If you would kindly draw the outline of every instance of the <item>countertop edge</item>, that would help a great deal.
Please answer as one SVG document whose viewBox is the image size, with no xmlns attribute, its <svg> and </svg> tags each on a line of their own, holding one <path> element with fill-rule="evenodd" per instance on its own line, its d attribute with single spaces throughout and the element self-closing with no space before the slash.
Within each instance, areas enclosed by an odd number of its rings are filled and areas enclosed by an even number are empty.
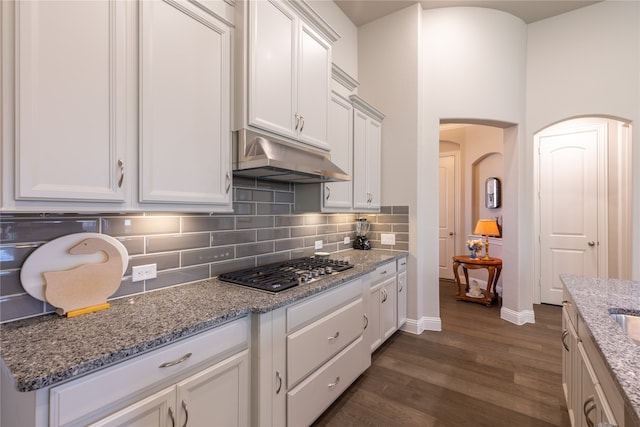
<svg viewBox="0 0 640 427">
<path fill-rule="evenodd" d="M 30 392 L 59 384 L 98 371 L 214 328 L 223 324 L 250 314 L 263 314 L 342 285 L 374 271 L 379 265 L 406 257 L 408 253 L 403 251 L 375 250 L 359 251 L 348 250 L 331 254 L 332 259 L 364 259 L 354 263 L 354 268 L 344 273 L 319 281 L 313 285 L 293 289 L 293 291 L 274 295 L 223 282 L 214 277 L 183 284 L 168 288 L 137 295 L 122 297 L 112 301 L 112 308 L 102 313 L 103 319 L 108 315 L 117 316 L 118 306 L 130 313 L 131 309 L 126 305 L 134 305 L 141 300 L 150 300 L 152 305 L 164 297 L 168 300 L 172 294 L 176 299 L 186 294 L 205 290 L 231 294 L 233 298 L 228 307 L 210 316 L 190 322 L 186 321 L 174 328 L 169 327 L 161 333 L 153 333 L 148 337 L 112 351 L 107 350 L 99 356 L 75 363 L 66 364 L 63 368 L 54 369 L 44 375 L 25 374 L 16 368 L 27 363 L 20 357 L 16 360 L 16 354 L 6 354 L 4 348 L 2 354 L 2 368 L 14 382 L 16 390 L 23 392 Z M 69 320 L 53 314 L 36 317 L 0 325 L 0 330 L 4 334 L 15 325 L 44 329 L 48 321 L 58 326 L 63 332 L 65 326 L 69 326 Z M 95 314 L 83 318 L 88 322 L 101 316 Z M 83 322 L 82 315 L 73 322 Z M 5 360 L 5 356 L 9 357 L 9 363 Z M 6 337 L 2 336 L 4 343 Z"/>
</svg>

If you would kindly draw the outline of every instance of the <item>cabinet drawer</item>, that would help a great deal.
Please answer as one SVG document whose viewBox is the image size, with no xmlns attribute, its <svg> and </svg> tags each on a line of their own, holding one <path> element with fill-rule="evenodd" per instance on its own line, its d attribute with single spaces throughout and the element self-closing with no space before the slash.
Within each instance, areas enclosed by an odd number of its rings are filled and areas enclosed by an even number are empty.
<svg viewBox="0 0 640 427">
<path fill-rule="evenodd" d="M 247 347 L 249 331 L 249 319 L 245 317 L 203 333 L 132 359 L 51 389 L 50 394 L 50 421 L 52 426 L 65 425 L 78 421 L 89 415 L 109 413 L 135 395 L 166 385 L 167 381 L 177 379 L 193 372 L 195 368 L 205 362 L 221 358 L 233 350 Z M 168 367 L 160 368 L 161 364 L 179 360 L 189 353 L 192 354 L 182 362 Z"/>
<path fill-rule="evenodd" d="M 359 299 L 351 303 L 294 333 L 287 337 L 287 368 L 288 388 L 296 383 L 314 369 L 335 355 L 362 333 L 364 324 L 364 317 L 363 298 Z"/>
<path fill-rule="evenodd" d="M 325 315 L 334 311 L 346 303 L 361 297 L 362 293 L 362 284 L 360 278 L 349 283 L 330 290 L 319 295 L 308 299 L 287 309 L 287 332 L 289 333 Z"/>
<path fill-rule="evenodd" d="M 400 273 L 406 271 L 407 265 L 407 258 L 405 257 L 402 258 L 397 260 L 397 272 Z"/>
<path fill-rule="evenodd" d="M 392 261 L 377 267 L 375 271 L 371 275 L 370 279 L 372 285 L 378 283 L 391 277 L 396 275 L 396 262 Z"/>
<path fill-rule="evenodd" d="M 363 372 L 366 367 L 365 360 L 365 355 L 368 350 L 365 345 L 363 338 L 361 336 L 329 362 L 287 394 L 287 426 L 308 426 Z"/>
</svg>

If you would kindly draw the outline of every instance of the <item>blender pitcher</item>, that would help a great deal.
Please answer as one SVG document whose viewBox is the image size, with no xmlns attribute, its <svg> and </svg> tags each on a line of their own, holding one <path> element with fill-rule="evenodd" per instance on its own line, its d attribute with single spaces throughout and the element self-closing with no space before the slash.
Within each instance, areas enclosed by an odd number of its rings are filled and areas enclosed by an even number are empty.
<svg viewBox="0 0 640 427">
<path fill-rule="evenodd" d="M 370 224 L 368 223 L 366 218 L 361 217 L 357 219 L 356 226 L 356 238 L 353 245 L 354 249 L 367 250 L 371 249 L 371 245 L 369 241 L 366 236 L 370 228 Z"/>
</svg>

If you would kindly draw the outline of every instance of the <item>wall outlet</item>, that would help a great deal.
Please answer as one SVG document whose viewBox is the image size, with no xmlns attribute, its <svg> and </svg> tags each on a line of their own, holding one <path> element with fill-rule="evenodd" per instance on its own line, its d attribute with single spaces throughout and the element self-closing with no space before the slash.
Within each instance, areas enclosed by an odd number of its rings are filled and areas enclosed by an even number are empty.
<svg viewBox="0 0 640 427">
<path fill-rule="evenodd" d="M 150 264 L 132 267 L 132 282 L 136 282 L 142 280 L 153 279 L 157 277 L 157 264 L 153 263 L 155 264 Z"/>
<path fill-rule="evenodd" d="M 381 234 L 381 244 L 391 245 L 395 245 L 395 234 Z"/>
<path fill-rule="evenodd" d="M 315 241 L 314 249 L 315 247 L 316 251 L 318 249 L 322 249 L 323 247 L 323 242 L 322 240 L 319 240 Z"/>
<path fill-rule="evenodd" d="M 343 243 L 346 245 L 349 245 L 350 243 L 350 238 L 351 237 L 348 236 L 344 237 Z"/>
</svg>

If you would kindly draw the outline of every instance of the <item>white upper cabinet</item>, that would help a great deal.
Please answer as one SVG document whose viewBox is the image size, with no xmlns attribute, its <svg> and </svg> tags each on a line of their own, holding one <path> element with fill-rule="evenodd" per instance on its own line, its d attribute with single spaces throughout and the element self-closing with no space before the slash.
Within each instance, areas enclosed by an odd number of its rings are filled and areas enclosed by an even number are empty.
<svg viewBox="0 0 640 427">
<path fill-rule="evenodd" d="M 110 0 L 75 1 L 33 1 L 0 2 L 3 17 L 2 84 L 2 211 L 112 212 L 154 210 L 189 211 L 231 211 L 231 52 L 234 12 L 231 4 L 222 0 L 191 1 L 183 0 L 132 1 Z"/>
<path fill-rule="evenodd" d="M 353 183 L 354 199 L 354 208 L 361 210 L 379 210 L 381 201 L 380 186 L 381 148 L 381 138 L 382 130 L 381 125 L 384 115 L 356 95 L 352 95 L 351 99 L 354 106 L 354 139 L 353 143 L 354 151 Z"/>
<path fill-rule="evenodd" d="M 231 65 L 231 30 L 229 26 L 202 10 L 185 3 L 158 1 L 144 1 L 140 3 L 141 9 L 140 88 L 140 114 L 141 202 L 199 204 L 231 206 L 231 131 L 230 127 Z"/>
<path fill-rule="evenodd" d="M 249 12 L 242 18 L 248 23 L 246 32 L 238 35 L 243 42 L 238 43 L 238 63 L 246 67 L 247 82 L 238 96 L 245 111 L 239 111 L 237 127 L 252 126 L 298 141 L 327 150 L 327 127 L 330 93 L 331 59 L 331 43 L 337 39 L 337 34 L 303 2 L 288 2 L 276 0 L 242 2 L 236 6 Z"/>
<path fill-rule="evenodd" d="M 331 97 L 331 101 L 329 115 L 329 139 L 332 161 L 349 175 L 353 175 L 353 108 L 350 101 L 346 99 L 337 93 L 333 92 Z M 339 211 L 349 211 L 352 206 L 353 185 L 351 180 L 344 182 L 331 182 L 324 184 L 324 193 L 323 206 L 325 211 L 335 209 Z"/>
<path fill-rule="evenodd" d="M 125 154 L 126 136 L 126 92 L 128 84 L 126 72 L 127 3 L 118 1 L 61 2 L 55 1 L 15 1 L 14 41 L 15 145 L 4 153 L 14 155 L 15 200 L 89 201 L 110 202 L 124 202 L 129 163 Z"/>
</svg>

